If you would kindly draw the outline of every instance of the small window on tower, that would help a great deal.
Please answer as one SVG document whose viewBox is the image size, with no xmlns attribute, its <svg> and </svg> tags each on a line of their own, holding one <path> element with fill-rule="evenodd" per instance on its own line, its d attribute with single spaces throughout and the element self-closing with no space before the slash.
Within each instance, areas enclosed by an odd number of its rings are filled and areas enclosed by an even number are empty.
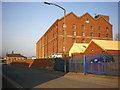
<svg viewBox="0 0 120 90">
<path fill-rule="evenodd" d="M 89 19 L 86 19 L 86 23 L 89 23 Z"/>
</svg>

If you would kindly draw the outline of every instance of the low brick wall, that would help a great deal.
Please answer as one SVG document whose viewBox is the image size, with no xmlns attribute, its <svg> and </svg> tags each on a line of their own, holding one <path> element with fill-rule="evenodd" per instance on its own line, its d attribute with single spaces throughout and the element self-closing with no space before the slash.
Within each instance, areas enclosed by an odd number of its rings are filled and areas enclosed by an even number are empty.
<svg viewBox="0 0 120 90">
<path fill-rule="evenodd" d="M 25 66 L 27 64 L 29 67 L 33 64 L 34 60 L 16 60 L 14 61 L 8 61 L 9 64 L 15 64 L 13 65 L 18 64 L 23 65 L 25 62 Z"/>
<path fill-rule="evenodd" d="M 34 61 L 31 66 L 31 67 L 36 68 L 48 69 L 53 70 L 54 68 L 54 60 L 42 59 L 38 59 L 34 60 Z"/>
</svg>

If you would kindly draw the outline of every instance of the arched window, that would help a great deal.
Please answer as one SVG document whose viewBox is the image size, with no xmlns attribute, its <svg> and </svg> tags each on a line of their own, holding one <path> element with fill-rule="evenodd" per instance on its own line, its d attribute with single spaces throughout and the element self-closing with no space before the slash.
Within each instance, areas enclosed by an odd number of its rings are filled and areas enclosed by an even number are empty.
<svg viewBox="0 0 120 90">
<path fill-rule="evenodd" d="M 84 30 L 85 28 L 84 24 L 83 26 L 82 24 L 81 29 Z"/>
<path fill-rule="evenodd" d="M 93 26 L 90 26 L 90 30 L 93 30 Z"/>
<path fill-rule="evenodd" d="M 76 25 L 74 23 L 72 26 L 73 29 L 76 29 Z"/>
</svg>

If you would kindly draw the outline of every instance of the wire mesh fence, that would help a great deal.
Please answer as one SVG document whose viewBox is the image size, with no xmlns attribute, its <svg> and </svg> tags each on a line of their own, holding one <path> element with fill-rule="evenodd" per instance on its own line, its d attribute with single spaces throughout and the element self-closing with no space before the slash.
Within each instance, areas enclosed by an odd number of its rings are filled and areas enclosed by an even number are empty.
<svg viewBox="0 0 120 90">
<path fill-rule="evenodd" d="M 69 72 L 80 72 L 89 73 L 98 74 L 113 75 L 120 75 L 119 69 L 120 71 L 120 65 L 119 61 L 120 55 L 114 55 L 110 54 L 108 55 L 88 55 L 84 57 L 85 56 L 74 56 L 70 58 L 69 63 Z"/>
</svg>

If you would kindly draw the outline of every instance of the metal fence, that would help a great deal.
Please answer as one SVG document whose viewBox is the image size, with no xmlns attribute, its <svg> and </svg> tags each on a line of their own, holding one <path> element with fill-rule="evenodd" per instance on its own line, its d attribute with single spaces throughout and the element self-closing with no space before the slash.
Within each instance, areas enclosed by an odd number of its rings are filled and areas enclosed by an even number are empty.
<svg viewBox="0 0 120 90">
<path fill-rule="evenodd" d="M 82 56 L 76 56 L 72 57 L 69 61 L 69 72 L 84 72 L 84 62 L 83 64 L 84 60 L 84 57 Z"/>
<path fill-rule="evenodd" d="M 54 64 L 54 70 L 60 71 L 64 71 L 64 69 L 65 59 L 63 58 L 56 58 Z M 70 60 L 66 59 L 66 71 L 69 71 L 69 61 Z"/>
<path fill-rule="evenodd" d="M 88 73 L 99 74 L 114 75 L 120 75 L 119 69 L 120 71 L 120 65 L 119 60 L 120 56 L 118 55 L 95 55 L 93 56 L 75 56 L 71 58 L 70 57 L 69 64 L 69 72 L 84 72 L 85 74 Z"/>
<path fill-rule="evenodd" d="M 85 60 L 84 58 L 85 62 L 85 67 L 84 65 L 85 69 L 84 67 L 85 71 L 84 69 L 85 73 L 103 74 L 110 75 L 120 75 L 119 71 L 120 67 L 118 61 L 119 63 L 119 58 L 118 60 L 119 56 L 117 55 L 97 55 L 93 56 L 85 56 Z"/>
</svg>

